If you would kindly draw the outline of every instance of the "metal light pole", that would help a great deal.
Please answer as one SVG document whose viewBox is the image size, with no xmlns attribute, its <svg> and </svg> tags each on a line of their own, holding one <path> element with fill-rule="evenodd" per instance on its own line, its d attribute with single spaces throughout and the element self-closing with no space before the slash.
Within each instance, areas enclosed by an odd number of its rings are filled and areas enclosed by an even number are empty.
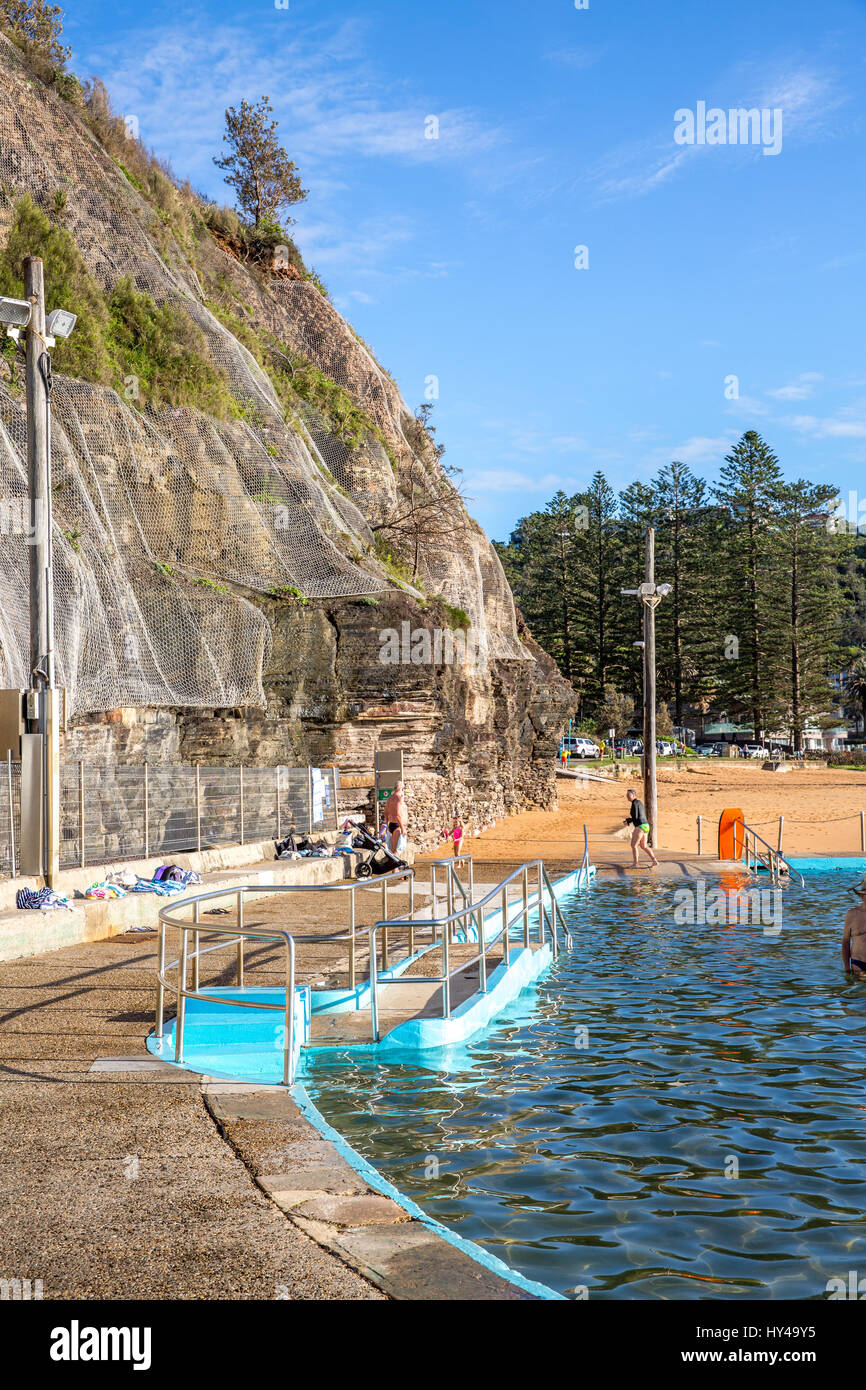
<svg viewBox="0 0 866 1390">
<path fill-rule="evenodd" d="M 661 600 L 673 590 L 670 584 L 656 585 L 654 569 L 655 551 L 655 533 L 653 527 L 648 527 L 646 533 L 645 581 L 635 590 L 622 590 L 621 594 L 639 597 L 643 606 L 643 660 L 644 682 L 643 740 L 644 748 L 644 799 L 650 830 L 649 842 L 654 848 L 658 848 L 656 751 L 656 669 L 655 610 Z"/>
<path fill-rule="evenodd" d="M 32 531 L 30 553 L 30 684 L 25 707 L 28 735 L 22 761 L 22 842 L 27 829 L 29 871 L 41 874 L 49 886 L 55 886 L 59 870 L 60 808 L 59 775 L 59 693 L 55 687 L 54 642 L 50 412 L 51 364 L 48 348 L 51 343 L 46 326 L 43 263 L 37 256 L 25 259 L 25 294 L 32 307 L 26 338 L 27 462 Z"/>
</svg>

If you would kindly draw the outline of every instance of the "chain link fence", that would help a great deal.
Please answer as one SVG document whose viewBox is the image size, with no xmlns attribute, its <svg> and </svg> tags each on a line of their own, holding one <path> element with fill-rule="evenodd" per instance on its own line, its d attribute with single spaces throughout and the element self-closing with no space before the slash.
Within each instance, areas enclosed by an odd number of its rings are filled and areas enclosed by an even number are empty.
<svg viewBox="0 0 866 1390">
<path fill-rule="evenodd" d="M 227 845 L 282 839 L 292 828 L 306 834 L 337 829 L 337 781 L 335 768 L 270 768 L 176 764 L 95 765 L 81 762 L 64 765 L 61 770 L 61 867 L 68 868 L 204 850 Z M 0 877 L 16 877 L 20 860 L 20 765 L 9 761 L 0 765 Z"/>
</svg>

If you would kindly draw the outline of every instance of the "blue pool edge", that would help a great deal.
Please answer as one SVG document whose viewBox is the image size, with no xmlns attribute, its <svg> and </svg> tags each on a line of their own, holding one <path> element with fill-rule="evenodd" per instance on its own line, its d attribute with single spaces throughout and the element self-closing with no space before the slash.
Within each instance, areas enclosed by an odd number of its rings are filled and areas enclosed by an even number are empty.
<svg viewBox="0 0 866 1390">
<path fill-rule="evenodd" d="M 570 1301 L 563 1295 L 546 1285 L 527 1278 L 478 1245 L 459 1235 L 427 1212 L 388 1180 L 359 1153 L 347 1141 L 324 1117 L 313 1102 L 302 1083 L 297 1083 L 288 1092 L 304 1115 L 334 1147 L 368 1185 L 397 1203 L 406 1212 L 434 1234 L 465 1254 L 492 1273 L 543 1301 Z"/>
</svg>

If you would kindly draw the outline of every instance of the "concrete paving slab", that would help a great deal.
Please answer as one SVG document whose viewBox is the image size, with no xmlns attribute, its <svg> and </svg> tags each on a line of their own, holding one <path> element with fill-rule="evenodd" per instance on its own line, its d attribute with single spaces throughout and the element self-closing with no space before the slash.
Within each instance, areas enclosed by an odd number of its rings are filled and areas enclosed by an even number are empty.
<svg viewBox="0 0 866 1390">
<path fill-rule="evenodd" d="M 307 1200 L 294 1209 L 298 1216 L 346 1228 L 379 1225 L 393 1225 L 406 1222 L 412 1219 L 407 1211 L 389 1198 L 377 1195 L 351 1196 L 321 1194 Z"/>
<path fill-rule="evenodd" d="M 304 1170 L 295 1170 L 287 1174 L 257 1176 L 257 1183 L 276 1200 L 291 1195 L 300 1194 L 299 1200 L 305 1200 L 312 1192 L 357 1195 L 371 1190 L 357 1172 L 343 1160 L 335 1158 L 334 1162 L 326 1166 L 312 1165 Z"/>
</svg>

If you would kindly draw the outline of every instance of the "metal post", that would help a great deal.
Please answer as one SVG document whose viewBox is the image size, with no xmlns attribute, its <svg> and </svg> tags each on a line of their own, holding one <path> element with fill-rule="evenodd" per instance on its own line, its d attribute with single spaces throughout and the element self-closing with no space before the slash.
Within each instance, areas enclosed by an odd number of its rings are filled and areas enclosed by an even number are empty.
<svg viewBox="0 0 866 1390">
<path fill-rule="evenodd" d="M 239 765 L 239 790 L 240 842 L 242 846 L 245 842 L 245 806 L 244 765 Z"/>
<path fill-rule="evenodd" d="M 379 1038 L 378 991 L 378 976 L 376 958 L 375 928 L 370 931 L 369 958 L 370 984 L 371 1016 L 371 1028 L 373 1041 L 378 1042 Z"/>
<path fill-rule="evenodd" d="M 503 955 L 506 968 L 510 965 L 510 955 L 508 911 L 507 884 L 503 884 L 502 893 L 502 903 L 501 907 L 503 924 Z"/>
<path fill-rule="evenodd" d="M 11 863 L 11 876 L 14 880 L 16 874 L 16 844 L 13 787 L 12 760 L 11 749 L 7 754 L 7 772 L 9 807 L 10 849 Z"/>
<path fill-rule="evenodd" d="M 388 931 L 387 926 L 383 926 L 382 931 L 382 966 L 383 970 L 387 969 L 388 963 Z M 382 916 L 383 922 L 387 921 L 387 883 L 383 878 L 382 885 Z"/>
<path fill-rule="evenodd" d="M 149 858 L 150 848 L 149 802 L 149 765 L 146 761 L 144 764 L 144 853 L 145 859 Z"/>
<path fill-rule="evenodd" d="M 277 839 L 279 842 L 282 838 L 281 827 L 281 803 L 280 766 L 278 765 L 276 769 L 276 808 L 277 830 Z"/>
<path fill-rule="evenodd" d="M 470 902 L 474 901 L 474 862 L 470 854 L 468 859 L 469 867 L 469 884 Z"/>
<path fill-rule="evenodd" d="M 200 987 L 200 968 L 199 964 L 200 942 L 200 933 L 196 929 L 193 934 L 194 938 L 193 973 L 193 989 L 197 992 Z M 200 904 L 197 899 L 194 905 L 194 923 L 198 926 L 200 919 Z"/>
<path fill-rule="evenodd" d="M 349 891 L 349 925 L 350 945 L 349 949 L 350 965 L 350 986 L 351 990 L 356 990 L 356 945 L 355 941 L 356 931 L 355 888 L 354 884 Z"/>
<path fill-rule="evenodd" d="M 79 861 L 81 869 L 86 866 L 85 835 L 85 784 L 84 763 L 82 759 L 78 765 L 78 788 L 79 810 Z"/>
<path fill-rule="evenodd" d="M 644 720 L 644 766 L 645 770 L 644 787 L 647 817 L 650 825 L 649 843 L 654 849 L 659 847 L 659 839 L 657 818 L 656 741 L 656 665 L 655 608 L 652 601 L 644 601 L 644 650 L 646 682 Z M 646 534 L 646 554 L 645 579 L 647 583 L 654 584 L 655 533 L 653 527 L 648 527 Z"/>
<path fill-rule="evenodd" d="M 196 763 L 195 772 L 195 799 L 196 821 L 196 837 L 197 849 L 200 854 L 202 844 L 201 829 L 201 792 L 200 765 Z"/>
<path fill-rule="evenodd" d="M 30 689 L 38 693 L 38 708 L 28 720 L 29 732 L 42 735 L 42 780 L 41 787 L 42 873 L 48 886 L 57 887 L 59 868 L 60 816 L 59 753 L 59 692 L 55 690 L 54 649 L 54 608 L 50 419 L 51 361 L 45 340 L 46 334 L 43 261 L 38 257 L 24 258 L 25 295 L 33 308 L 26 337 L 26 425 L 28 488 L 34 534 L 29 548 L 30 614 Z"/>
<path fill-rule="evenodd" d="M 288 933 L 286 937 L 287 955 L 285 1007 L 285 1035 L 283 1084 L 288 1087 L 292 1085 L 294 1080 L 294 1017 L 295 995 L 295 953 L 294 940 Z"/>
<path fill-rule="evenodd" d="M 182 1063 L 186 999 L 185 995 L 188 957 L 188 931 L 186 927 L 181 927 L 182 938 L 177 1008 L 175 1024 L 175 1062 Z"/>
<path fill-rule="evenodd" d="M 160 920 L 159 929 L 160 933 L 158 957 L 158 976 L 155 1032 L 157 1039 L 162 1039 L 164 1032 L 164 987 L 163 980 L 165 969 L 165 923 Z"/>
<path fill-rule="evenodd" d="M 697 821 L 698 851 L 698 856 L 702 855 L 702 816 L 698 814 Z"/>
<path fill-rule="evenodd" d="M 524 865 L 522 873 L 522 888 L 523 910 L 524 934 L 524 947 L 528 948 L 530 944 L 529 905 L 528 870 Z"/>
<path fill-rule="evenodd" d="M 783 846 L 783 837 L 784 815 L 780 814 L 779 818 L 778 839 L 778 850 L 781 854 Z"/>
<path fill-rule="evenodd" d="M 480 954 L 479 967 L 479 981 L 481 992 L 487 993 L 486 943 L 485 937 L 484 926 L 483 909 L 479 909 L 477 915 L 477 924 Z"/>
<path fill-rule="evenodd" d="M 415 949 L 414 926 L 415 899 L 414 888 L 414 871 L 409 878 L 409 916 L 410 920 L 409 937 L 409 952 L 410 956 L 414 955 Z"/>
<path fill-rule="evenodd" d="M 442 935 L 443 958 L 443 1017 L 447 1019 L 451 1017 L 451 993 L 450 970 L 450 949 L 449 932 L 446 928 Z"/>
</svg>

